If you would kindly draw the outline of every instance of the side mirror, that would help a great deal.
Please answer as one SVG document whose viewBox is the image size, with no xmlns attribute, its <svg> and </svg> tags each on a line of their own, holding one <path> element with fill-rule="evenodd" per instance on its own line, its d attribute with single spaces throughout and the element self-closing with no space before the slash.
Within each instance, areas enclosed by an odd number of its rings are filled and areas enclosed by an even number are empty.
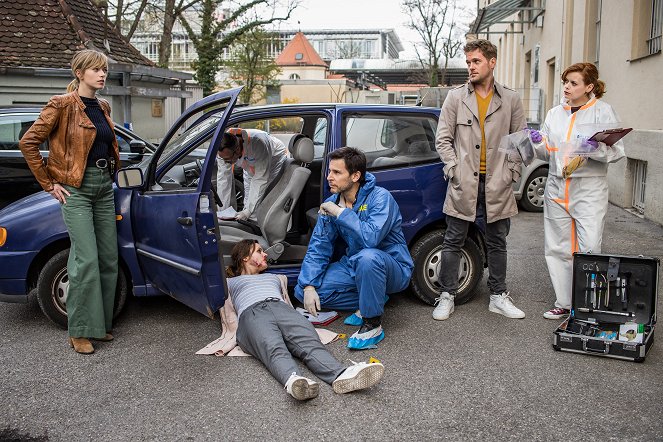
<svg viewBox="0 0 663 442">
<path fill-rule="evenodd" d="M 146 145 L 143 141 L 134 139 L 129 142 L 130 150 L 131 153 L 135 154 L 139 154 L 141 155 L 145 153 Z"/>
<path fill-rule="evenodd" d="M 139 168 L 134 168 L 130 167 L 119 170 L 117 174 L 117 185 L 119 188 L 126 189 L 138 188 L 143 186 L 143 171 Z"/>
</svg>

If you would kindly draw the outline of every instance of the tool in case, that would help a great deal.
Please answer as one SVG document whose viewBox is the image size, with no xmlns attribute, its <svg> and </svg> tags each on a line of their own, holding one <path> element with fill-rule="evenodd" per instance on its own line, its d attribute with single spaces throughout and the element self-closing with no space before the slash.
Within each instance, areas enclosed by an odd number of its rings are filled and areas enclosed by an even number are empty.
<svg viewBox="0 0 663 442">
<path fill-rule="evenodd" d="M 619 256 L 596 254 L 575 253 L 573 259 L 572 307 L 570 316 L 558 327 L 553 336 L 553 346 L 554 350 L 596 355 L 639 362 L 643 362 L 653 343 L 656 315 L 658 274 L 660 264 L 658 258 L 638 256 Z"/>
</svg>

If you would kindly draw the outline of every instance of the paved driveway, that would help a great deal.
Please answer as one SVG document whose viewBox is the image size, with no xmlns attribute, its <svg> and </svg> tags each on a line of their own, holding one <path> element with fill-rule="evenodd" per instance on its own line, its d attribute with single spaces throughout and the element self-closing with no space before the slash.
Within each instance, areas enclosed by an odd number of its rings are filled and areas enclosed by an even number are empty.
<svg viewBox="0 0 663 442">
<path fill-rule="evenodd" d="M 384 381 L 372 390 L 341 396 L 324 385 L 318 398 L 303 404 L 291 399 L 261 365 L 252 359 L 195 356 L 194 352 L 220 334 L 218 321 L 211 321 L 167 298 L 132 300 L 116 325 L 116 342 L 98 345 L 98 352 L 91 356 L 76 355 L 66 344 L 66 334 L 49 323 L 34 304 L 22 305 L 0 304 L 0 439 L 11 433 L 46 440 L 325 440 L 520 439 L 651 440 L 663 438 L 663 344 L 656 342 L 645 363 L 641 364 L 556 352 L 551 348 L 551 335 L 557 324 L 540 316 L 554 301 L 543 255 L 542 214 L 521 213 L 513 221 L 509 244 L 509 284 L 517 305 L 528 313 L 524 320 L 510 320 L 489 312 L 485 280 L 477 297 L 467 305 L 460 306 L 447 322 L 432 321 L 430 309 L 408 295 L 390 300 L 385 317 L 386 338 L 378 350 L 351 354 L 339 341 L 328 346 L 339 359 L 364 360 L 373 355 L 387 366 Z M 604 241 L 604 250 L 616 253 L 663 256 L 663 228 L 611 206 Z M 338 321 L 329 328 L 351 334 L 352 329 Z"/>
</svg>

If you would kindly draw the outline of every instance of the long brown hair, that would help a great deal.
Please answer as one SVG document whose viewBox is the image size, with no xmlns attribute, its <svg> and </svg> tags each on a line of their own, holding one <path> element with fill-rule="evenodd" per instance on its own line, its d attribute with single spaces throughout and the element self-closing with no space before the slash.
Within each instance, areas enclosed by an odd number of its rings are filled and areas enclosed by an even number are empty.
<svg viewBox="0 0 663 442">
<path fill-rule="evenodd" d="M 76 73 L 77 69 L 83 72 L 87 69 L 102 68 L 108 69 L 108 59 L 105 54 L 96 50 L 86 49 L 78 52 L 74 55 L 71 61 L 71 68 L 74 78 L 69 84 L 67 88 L 67 92 L 72 92 L 78 89 L 80 82 Z"/>
<path fill-rule="evenodd" d="M 241 275 L 243 268 L 245 258 L 250 257 L 254 250 L 254 244 L 258 244 L 258 241 L 251 239 L 244 239 L 235 244 L 231 252 L 231 264 L 226 267 L 226 277 L 233 277 Z"/>
<path fill-rule="evenodd" d="M 587 62 L 580 62 L 582 63 L 577 63 L 570 66 L 565 69 L 561 77 L 562 81 L 565 81 L 569 73 L 576 72 L 580 73 L 583 78 L 584 83 L 587 85 L 592 84 L 593 88 L 591 92 L 599 100 L 606 92 L 605 88 L 606 86 L 604 82 L 600 80 L 598 70 L 594 64 Z"/>
</svg>

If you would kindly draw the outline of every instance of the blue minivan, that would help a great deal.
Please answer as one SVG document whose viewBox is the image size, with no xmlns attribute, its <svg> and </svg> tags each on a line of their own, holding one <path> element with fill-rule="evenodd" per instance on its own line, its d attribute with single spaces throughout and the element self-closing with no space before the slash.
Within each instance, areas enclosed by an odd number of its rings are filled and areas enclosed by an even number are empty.
<svg viewBox="0 0 663 442">
<path fill-rule="evenodd" d="M 328 153 L 342 146 L 357 147 L 366 154 L 369 171 L 375 175 L 379 185 L 389 190 L 399 204 L 403 219 L 403 230 L 416 266 L 410 285 L 412 294 L 431 305 L 439 292 L 438 278 L 445 219 L 442 209 L 446 188 L 440 160 L 434 145 L 439 109 L 390 105 L 328 104 L 298 104 L 235 108 L 239 88 L 220 92 L 205 98 L 187 109 L 168 132 L 155 153 L 137 165 L 120 170 L 117 175 L 115 196 L 120 264 L 116 302 L 116 314 L 120 312 L 129 294 L 136 296 L 168 295 L 210 317 L 225 303 L 226 289 L 223 269 L 233 244 L 242 238 L 256 238 L 270 251 L 270 271 L 285 274 L 291 286 L 295 284 L 317 215 L 317 208 L 330 194 L 326 181 Z M 56 323 L 66 327 L 66 305 L 68 282 L 66 266 L 70 245 L 58 202 L 44 191 L 11 204 L 0 212 L 0 302 L 27 302 L 28 296 L 36 296 L 43 312 Z M 231 128 L 258 128 L 286 142 L 291 156 L 282 174 L 267 192 L 260 206 L 257 222 L 222 221 L 218 214 L 220 209 L 215 187 L 217 151 L 223 132 Z M 477 223 L 472 229 L 463 248 L 459 274 L 460 290 L 455 302 L 467 302 L 474 294 L 486 264 L 483 234 Z"/>
</svg>

